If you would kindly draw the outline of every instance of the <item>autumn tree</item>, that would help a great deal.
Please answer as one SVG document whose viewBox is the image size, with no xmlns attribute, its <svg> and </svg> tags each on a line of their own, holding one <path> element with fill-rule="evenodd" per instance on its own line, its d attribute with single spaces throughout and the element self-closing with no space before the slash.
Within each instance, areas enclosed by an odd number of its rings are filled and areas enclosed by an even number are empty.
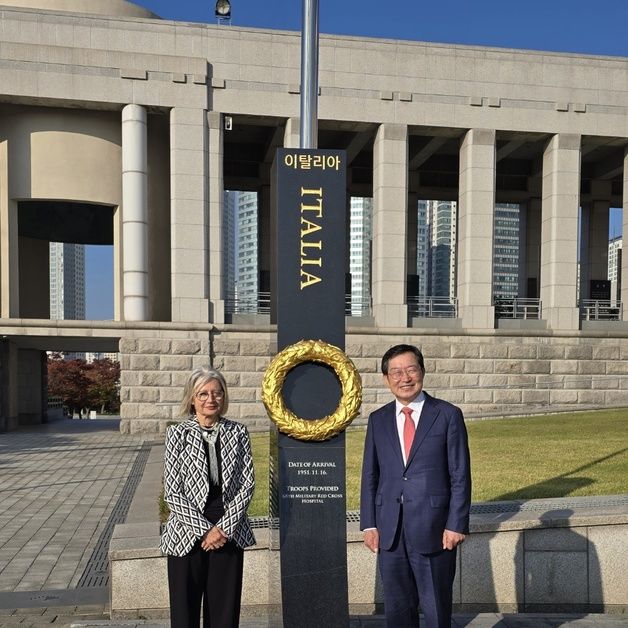
<svg viewBox="0 0 628 628">
<path fill-rule="evenodd" d="M 86 375 L 86 361 L 81 359 L 69 360 L 63 360 L 62 356 L 55 354 L 48 361 L 48 390 L 50 395 L 60 397 L 65 405 L 72 413 L 76 410 L 80 413 L 82 409 L 88 407 L 88 391 L 89 381 Z"/>
<path fill-rule="evenodd" d="M 120 370 L 119 363 L 107 359 L 97 360 L 89 364 L 84 359 L 66 360 L 59 354 L 52 354 L 48 360 L 48 390 L 50 395 L 60 397 L 67 408 L 73 412 L 78 411 L 79 416 L 83 409 L 96 408 L 102 412 L 106 411 L 115 411 L 119 409 L 119 384 Z"/>
<path fill-rule="evenodd" d="M 89 381 L 88 395 L 90 402 L 90 406 L 94 406 L 99 408 L 101 412 L 107 411 L 117 411 L 120 405 L 119 396 L 119 390 L 120 368 L 119 362 L 106 359 L 94 360 L 88 367 L 86 374 Z"/>
</svg>

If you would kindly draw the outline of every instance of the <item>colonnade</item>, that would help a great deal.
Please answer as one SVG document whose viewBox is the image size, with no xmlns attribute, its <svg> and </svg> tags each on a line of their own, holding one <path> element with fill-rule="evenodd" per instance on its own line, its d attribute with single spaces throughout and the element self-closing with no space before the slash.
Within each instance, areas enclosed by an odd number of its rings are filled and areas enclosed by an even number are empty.
<svg viewBox="0 0 628 628">
<path fill-rule="evenodd" d="M 221 113 L 176 107 L 170 113 L 171 240 L 172 321 L 223 323 L 226 317 L 222 278 L 223 126 Z M 526 203 L 526 218 L 522 228 L 526 244 L 524 274 L 537 280 L 543 318 L 551 330 L 578 330 L 580 322 L 577 302 L 581 143 L 580 135 L 558 133 L 549 138 L 542 155 L 542 181 L 539 197 L 531 196 Z M 406 280 L 412 224 L 408 219 L 409 192 L 408 173 L 408 126 L 383 122 L 376 131 L 373 148 L 373 223 L 372 292 L 374 324 L 383 327 L 407 327 Z M 460 143 L 457 261 L 457 294 L 461 324 L 466 329 L 493 329 L 495 317 L 492 296 L 493 227 L 496 185 L 496 131 L 491 129 L 469 129 Z M 146 320 L 148 297 L 146 276 L 150 271 L 145 253 L 148 226 L 146 218 L 146 110 L 138 105 L 128 105 L 122 111 L 123 251 L 123 283 L 124 319 Z M 582 298 L 588 298 L 588 279 L 606 277 L 609 202 L 594 200 L 582 206 L 581 278 Z M 260 264 L 263 269 L 270 266 L 272 241 L 270 225 L 270 187 L 262 183 L 260 222 Z M 298 119 L 287 119 L 283 145 L 298 146 Z M 624 207 L 628 207 L 628 151 L 624 158 Z M 622 302 L 628 302 L 628 280 L 622 288 Z M 628 278 L 628 255 L 623 258 L 623 276 Z M 628 212 L 624 211 L 623 234 L 628 233 Z M 628 308 L 624 308 L 624 319 L 628 321 Z"/>
</svg>

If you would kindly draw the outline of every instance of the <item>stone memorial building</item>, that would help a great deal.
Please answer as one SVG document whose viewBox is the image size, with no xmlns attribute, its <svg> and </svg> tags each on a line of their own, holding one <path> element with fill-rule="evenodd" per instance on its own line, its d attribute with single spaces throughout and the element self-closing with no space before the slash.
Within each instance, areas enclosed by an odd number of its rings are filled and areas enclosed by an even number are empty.
<svg viewBox="0 0 628 628">
<path fill-rule="evenodd" d="M 272 236 L 270 173 L 276 148 L 299 146 L 300 33 L 167 21 L 123 0 L 5 0 L 0 15 L 0 431 L 46 419 L 46 350 L 121 352 L 122 430 L 162 432 L 174 415 L 184 379 L 192 367 L 210 362 L 224 371 L 232 387 L 231 415 L 260 430 L 268 426 L 258 390 L 264 370 L 276 348 L 275 326 L 269 313 Z M 347 352 L 354 360 L 365 382 L 364 414 L 388 397 L 376 368 L 383 349 L 397 341 L 409 341 L 423 347 L 427 360 L 426 389 L 463 407 L 468 415 L 527 413 L 532 410 L 628 406 L 628 280 L 613 296 L 607 288 L 609 208 L 623 208 L 623 235 L 628 229 L 628 61 L 620 58 L 322 35 L 320 42 L 319 148 L 345 149 L 347 162 L 347 222 L 353 198 L 369 199 L 372 236 L 368 240 L 368 298 L 359 308 L 347 303 Z M 114 320 L 50 320 L 49 242 L 112 245 Z M 456 201 L 453 291 L 445 298 L 420 290 L 417 250 L 423 232 L 416 204 L 429 201 Z M 242 309 L 225 282 L 229 215 L 225 210 L 225 189 L 257 194 L 256 229 L 257 298 Z M 495 209 L 500 203 L 518 207 L 517 297 L 501 298 L 495 289 Z M 628 276 L 628 256 L 622 257 L 620 275 Z M 349 252 L 344 272 L 350 283 Z"/>
</svg>

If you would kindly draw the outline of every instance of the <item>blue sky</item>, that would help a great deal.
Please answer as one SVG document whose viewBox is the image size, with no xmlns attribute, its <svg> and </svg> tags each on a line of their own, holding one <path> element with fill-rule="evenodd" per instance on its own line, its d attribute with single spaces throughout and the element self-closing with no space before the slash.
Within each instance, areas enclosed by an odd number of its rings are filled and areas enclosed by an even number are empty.
<svg viewBox="0 0 628 628">
<path fill-rule="evenodd" d="M 628 56 L 628 37 L 625 32 L 628 21 L 628 0 L 441 0 L 437 1 L 411 0 L 392 2 L 369 0 L 319 0 L 320 32 L 324 33 L 502 47 L 601 55 Z M 232 26 L 301 30 L 301 0 L 232 0 Z M 87 318 L 106 319 L 113 317 L 112 278 L 113 257 L 111 247 L 93 247 L 88 247 L 86 258 Z M 164 19 L 214 23 L 214 0 L 136 0 L 136 4 L 146 7 Z M 619 210 L 611 213 L 611 235 L 620 235 Z"/>
<path fill-rule="evenodd" d="M 628 21 L 628 2 L 621 0 L 416 0 L 394 2 L 369 0 L 319 0 L 320 31 L 326 33 L 452 43 L 472 44 L 609 55 L 628 56 L 628 39 L 625 34 Z M 232 0 L 232 25 L 297 30 L 301 28 L 301 0 Z M 136 4 L 142 5 L 165 19 L 213 23 L 215 0 L 136 0 Z"/>
</svg>

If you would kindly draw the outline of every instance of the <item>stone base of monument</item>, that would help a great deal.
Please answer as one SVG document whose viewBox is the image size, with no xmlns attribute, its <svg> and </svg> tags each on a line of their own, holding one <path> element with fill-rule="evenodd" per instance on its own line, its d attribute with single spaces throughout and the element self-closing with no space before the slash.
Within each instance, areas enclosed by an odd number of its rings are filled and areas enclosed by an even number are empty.
<svg viewBox="0 0 628 628">
<path fill-rule="evenodd" d="M 628 495 L 474 504 L 472 508 L 472 534 L 461 547 L 454 590 L 455 612 L 591 612 L 628 613 Z M 159 551 L 159 523 L 116 525 L 109 549 L 111 584 L 111 614 L 113 619 L 134 618 L 162 618 L 168 615 L 166 560 Z M 350 613 L 364 615 L 382 611 L 382 590 L 374 556 L 363 545 L 357 522 L 349 522 L 347 547 Z M 242 616 L 267 616 L 280 607 L 280 600 L 269 599 L 269 591 L 278 591 L 269 578 L 278 578 L 277 568 L 268 568 L 273 557 L 268 547 L 268 530 L 256 529 L 257 546 L 246 551 Z"/>
</svg>

